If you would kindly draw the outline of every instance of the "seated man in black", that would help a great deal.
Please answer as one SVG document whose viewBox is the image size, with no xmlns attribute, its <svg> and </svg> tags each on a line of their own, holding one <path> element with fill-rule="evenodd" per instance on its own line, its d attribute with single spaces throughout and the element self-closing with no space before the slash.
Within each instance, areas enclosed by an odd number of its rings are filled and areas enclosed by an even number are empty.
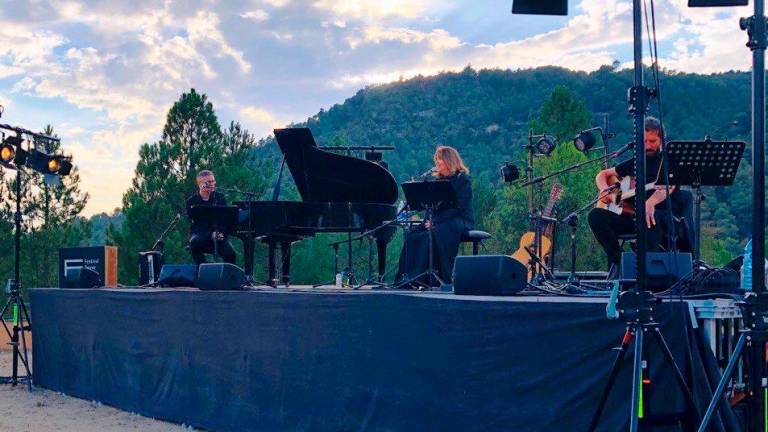
<svg viewBox="0 0 768 432">
<path fill-rule="evenodd" d="M 191 233 L 189 244 L 191 253 L 196 265 L 206 262 L 204 253 L 212 253 L 216 250 L 226 263 L 234 264 L 236 260 L 235 251 L 222 233 L 214 231 L 212 227 L 204 222 L 197 222 L 192 220 L 190 209 L 194 206 L 223 206 L 227 205 L 225 197 L 220 193 L 215 191 L 216 183 L 213 171 L 203 170 L 197 174 L 196 181 L 199 191 L 186 200 L 188 218 L 192 221 L 190 229 Z"/>
<path fill-rule="evenodd" d="M 661 148 L 663 136 L 661 124 L 655 117 L 647 117 L 645 123 L 646 183 L 656 182 L 655 188 L 648 193 L 645 204 L 648 252 L 659 251 L 661 247 L 666 248 L 666 240 L 674 230 L 676 234 L 678 226 L 669 226 L 670 222 L 675 223 L 668 213 L 667 191 L 663 181 L 663 176 Z M 624 211 L 621 215 L 605 208 L 595 208 L 588 214 L 588 222 L 597 240 L 604 249 L 608 259 L 609 271 L 609 279 L 617 277 L 622 253 L 618 239 L 619 235 L 631 234 L 635 233 L 635 219 L 633 211 Z M 681 251 L 691 252 L 695 240 L 693 229 L 693 199 L 691 193 L 670 185 L 670 197 L 673 217 L 684 218 L 686 229 L 684 233 L 685 241 L 679 242 L 686 245 Z M 634 178 L 634 159 L 629 159 L 612 168 L 605 169 L 598 173 L 595 180 L 599 191 L 604 194 L 612 183 L 627 176 Z M 611 203 L 612 195 L 605 195 L 601 201 L 605 204 Z M 633 198 L 630 203 L 634 204 Z"/>
</svg>

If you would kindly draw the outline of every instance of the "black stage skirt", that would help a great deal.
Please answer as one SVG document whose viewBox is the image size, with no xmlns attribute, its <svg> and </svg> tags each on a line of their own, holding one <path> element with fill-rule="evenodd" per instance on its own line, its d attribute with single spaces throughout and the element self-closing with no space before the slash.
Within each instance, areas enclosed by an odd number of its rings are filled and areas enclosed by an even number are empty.
<svg viewBox="0 0 768 432">
<path fill-rule="evenodd" d="M 466 228 L 463 219 L 455 218 L 436 223 L 432 228 L 433 252 L 433 269 L 444 283 L 450 283 L 452 279 L 453 264 L 458 251 L 461 237 Z M 396 281 L 400 282 L 408 280 L 417 276 L 429 269 L 429 231 L 421 227 L 406 233 L 404 244 L 400 255 L 398 275 Z M 429 277 L 420 277 L 415 284 L 436 286 L 440 283 L 434 279 L 430 282 Z"/>
</svg>

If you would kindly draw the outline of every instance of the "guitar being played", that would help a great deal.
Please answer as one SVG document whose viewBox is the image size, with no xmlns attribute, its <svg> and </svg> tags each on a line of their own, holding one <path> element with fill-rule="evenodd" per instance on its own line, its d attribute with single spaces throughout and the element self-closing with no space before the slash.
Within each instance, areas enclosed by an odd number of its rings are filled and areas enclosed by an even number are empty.
<svg viewBox="0 0 768 432">
<path fill-rule="evenodd" d="M 603 196 L 596 207 L 589 214 L 588 219 L 591 230 L 607 255 L 609 269 L 609 279 L 618 276 L 621 251 L 618 236 L 635 233 L 634 209 L 633 205 L 635 193 L 634 174 L 634 159 L 629 159 L 612 168 L 600 171 L 595 178 L 596 185 Z M 668 217 L 666 201 L 668 193 L 662 175 L 661 151 L 663 132 L 659 120 L 653 117 L 646 117 L 645 125 L 646 179 L 651 181 L 645 186 L 646 194 L 645 209 L 647 230 L 647 244 L 650 251 L 659 251 L 666 237 L 676 227 L 668 225 L 673 218 Z M 691 192 L 679 190 L 671 184 L 669 190 L 673 216 L 686 219 L 688 244 L 686 248 L 690 248 L 690 239 L 694 238 L 692 234 L 693 219 L 692 215 L 693 201 Z M 614 186 L 617 182 L 622 186 L 618 189 Z"/>
</svg>

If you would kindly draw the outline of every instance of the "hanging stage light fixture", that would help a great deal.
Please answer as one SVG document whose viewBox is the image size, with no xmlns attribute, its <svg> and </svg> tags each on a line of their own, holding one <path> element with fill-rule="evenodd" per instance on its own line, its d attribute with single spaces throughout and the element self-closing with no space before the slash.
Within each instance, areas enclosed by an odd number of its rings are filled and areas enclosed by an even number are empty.
<svg viewBox="0 0 768 432">
<path fill-rule="evenodd" d="M 7 168 L 14 169 L 19 166 L 23 166 L 27 160 L 27 152 L 21 148 L 22 138 L 19 136 L 9 136 L 0 143 L 0 163 Z"/>
<path fill-rule="evenodd" d="M 557 140 L 553 136 L 543 135 L 539 139 L 535 145 L 536 154 L 538 155 L 549 156 L 554 150 L 557 145 Z"/>
<path fill-rule="evenodd" d="M 597 139 L 594 132 L 596 128 L 587 130 L 581 131 L 573 140 L 574 147 L 580 152 L 585 153 L 592 149 L 596 145 Z"/>
<path fill-rule="evenodd" d="M 30 153 L 27 165 L 34 170 L 43 174 L 64 176 L 69 174 L 72 168 L 71 157 L 60 155 L 52 155 L 33 148 Z"/>
<path fill-rule="evenodd" d="M 520 174 L 519 170 L 514 163 L 508 162 L 501 166 L 500 170 L 500 174 L 502 179 L 505 183 L 512 183 L 520 178 Z"/>
</svg>

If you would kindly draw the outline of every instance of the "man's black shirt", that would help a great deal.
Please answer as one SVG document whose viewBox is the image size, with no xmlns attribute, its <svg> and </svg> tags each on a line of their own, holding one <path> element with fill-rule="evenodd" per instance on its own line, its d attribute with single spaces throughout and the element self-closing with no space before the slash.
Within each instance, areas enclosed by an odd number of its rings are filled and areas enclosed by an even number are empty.
<svg viewBox="0 0 768 432">
<path fill-rule="evenodd" d="M 657 152 L 652 155 L 646 155 L 646 179 L 645 177 L 646 184 L 654 182 L 661 178 L 660 170 L 662 157 L 660 152 Z M 620 177 L 635 176 L 635 163 L 634 158 L 630 158 L 616 165 L 615 170 Z"/>
<path fill-rule="evenodd" d="M 650 155 L 646 154 L 646 184 L 651 183 L 655 183 L 660 186 L 665 185 L 662 164 L 662 155 L 660 151 Z M 616 165 L 615 169 L 619 177 L 635 176 L 635 160 L 631 158 Z M 676 188 L 670 195 L 673 200 L 677 199 L 677 192 L 680 188 Z M 656 205 L 656 209 L 660 209 L 665 208 L 665 202 L 663 201 Z M 654 189 L 646 192 L 646 199 L 654 193 Z M 670 187 L 676 185 L 672 182 L 670 182 Z M 670 174 L 670 178 L 675 178 Z"/>
<path fill-rule="evenodd" d="M 187 215 L 192 223 L 190 229 L 191 234 L 198 234 L 206 236 L 210 236 L 214 228 L 205 222 L 196 222 L 192 220 L 190 209 L 194 206 L 223 206 L 227 205 L 226 199 L 224 195 L 215 191 L 212 192 L 207 201 L 202 198 L 198 192 L 189 197 L 186 202 L 187 211 Z"/>
</svg>

